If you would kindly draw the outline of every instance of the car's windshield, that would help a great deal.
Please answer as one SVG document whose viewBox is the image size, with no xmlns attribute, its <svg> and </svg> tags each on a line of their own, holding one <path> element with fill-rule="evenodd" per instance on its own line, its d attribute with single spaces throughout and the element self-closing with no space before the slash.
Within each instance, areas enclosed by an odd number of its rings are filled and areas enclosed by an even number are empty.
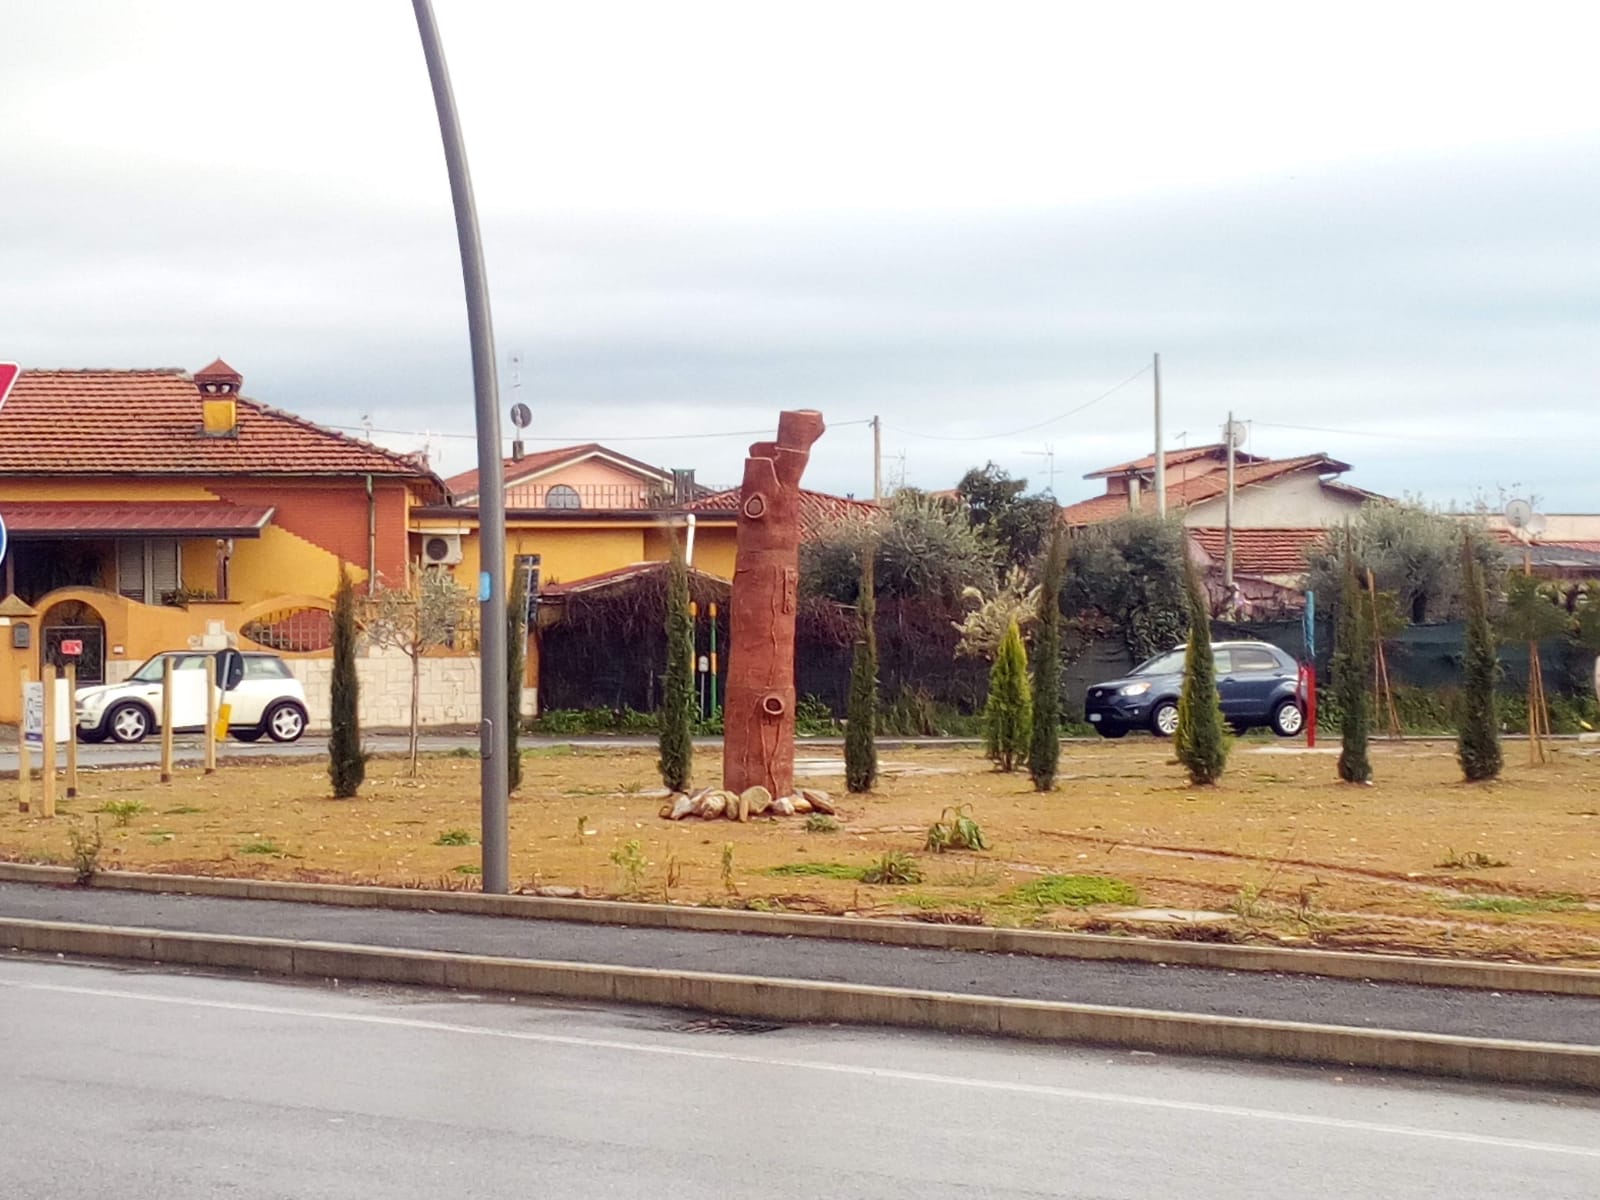
<svg viewBox="0 0 1600 1200">
<path fill-rule="evenodd" d="M 1186 651 L 1183 647 L 1156 656 L 1139 665 L 1130 673 L 1136 675 L 1154 675 L 1177 674 L 1183 672 Z"/>
<path fill-rule="evenodd" d="M 204 654 L 188 654 L 180 655 L 158 654 L 145 662 L 129 677 L 131 681 L 143 683 L 159 683 L 162 677 L 164 660 L 172 658 L 174 670 L 202 669 L 208 656 Z"/>
</svg>

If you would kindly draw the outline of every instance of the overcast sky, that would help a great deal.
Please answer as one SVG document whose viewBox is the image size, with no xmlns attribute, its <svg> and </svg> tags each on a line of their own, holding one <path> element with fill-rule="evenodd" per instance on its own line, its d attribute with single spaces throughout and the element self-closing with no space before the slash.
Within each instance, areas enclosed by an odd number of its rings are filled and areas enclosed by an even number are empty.
<svg viewBox="0 0 1600 1200">
<path fill-rule="evenodd" d="M 833 428 L 814 450 L 810 486 L 871 494 L 870 415 L 882 414 L 887 479 L 940 488 L 988 458 L 1071 501 L 1099 490 L 1082 473 L 1150 450 L 1150 373 L 1073 414 L 1162 355 L 1169 444 L 1212 442 L 1228 412 L 1253 423 L 1249 450 L 1273 456 L 1325 450 L 1353 464 L 1351 483 L 1446 502 L 1532 491 L 1548 511 L 1600 511 L 1600 84 L 1594 62 L 1600 22 L 1582 5 L 907 3 L 566 3 L 436 0 L 482 215 L 505 403 L 528 402 L 540 446 L 592 439 L 711 482 L 736 482 L 744 446 L 785 407 L 819 407 Z M 219 354 L 243 373 L 248 395 L 332 425 L 372 426 L 386 445 L 431 451 L 444 474 L 473 466 L 471 379 L 457 249 L 435 116 L 410 5 L 404 1 L 0 0 L 0 356 L 34 367 L 200 367 Z"/>
</svg>

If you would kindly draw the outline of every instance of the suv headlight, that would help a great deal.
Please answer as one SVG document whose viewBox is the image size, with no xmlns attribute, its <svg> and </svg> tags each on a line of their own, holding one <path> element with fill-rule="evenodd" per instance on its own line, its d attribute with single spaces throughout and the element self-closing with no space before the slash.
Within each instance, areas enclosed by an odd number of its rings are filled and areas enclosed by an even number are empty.
<svg viewBox="0 0 1600 1200">
<path fill-rule="evenodd" d="M 1125 685 L 1118 690 L 1118 694 L 1122 696 L 1138 696 L 1147 693 L 1150 689 L 1151 685 L 1147 682 L 1142 682 Z"/>
</svg>

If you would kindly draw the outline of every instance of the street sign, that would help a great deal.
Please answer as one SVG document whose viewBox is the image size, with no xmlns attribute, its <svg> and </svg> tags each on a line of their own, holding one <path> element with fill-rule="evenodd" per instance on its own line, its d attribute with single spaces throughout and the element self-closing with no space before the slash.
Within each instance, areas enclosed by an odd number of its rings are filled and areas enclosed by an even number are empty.
<svg viewBox="0 0 1600 1200">
<path fill-rule="evenodd" d="M 63 639 L 59 644 L 59 653 L 65 657 L 77 657 L 82 655 L 84 644 L 81 639 Z"/>
<path fill-rule="evenodd" d="M 20 366 L 15 363 L 0 362 L 0 408 L 3 408 L 12 387 L 20 373 Z"/>
<path fill-rule="evenodd" d="M 42 681 L 25 683 L 23 691 L 23 727 L 24 739 L 27 745 L 43 748 L 44 720 L 44 685 Z"/>
</svg>

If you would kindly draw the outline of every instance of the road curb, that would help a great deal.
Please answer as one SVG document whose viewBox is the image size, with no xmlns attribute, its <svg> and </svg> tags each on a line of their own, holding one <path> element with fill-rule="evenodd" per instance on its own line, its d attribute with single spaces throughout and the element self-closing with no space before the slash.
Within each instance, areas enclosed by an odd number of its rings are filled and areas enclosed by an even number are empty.
<svg viewBox="0 0 1600 1200">
<path fill-rule="evenodd" d="M 757 977 L 528 960 L 251 937 L 225 937 L 122 927 L 0 919 L 0 944 L 19 951 L 248 971 L 293 978 L 355 980 L 669 1008 L 787 1023 L 877 1025 L 1163 1052 L 1388 1070 L 1545 1087 L 1600 1090 L 1600 1048 L 1257 1020 Z"/>
<path fill-rule="evenodd" d="M 920 948 L 1197 967 L 1246 972 L 1269 972 L 1429 986 L 1600 997 L 1600 970 L 1331 951 L 1212 944 L 1141 938 L 795 914 L 778 914 L 658 904 L 343 885 L 112 871 L 95 874 L 91 886 L 122 891 L 318 904 L 331 906 L 456 913 L 691 931 L 815 938 Z M 59 886 L 75 882 L 71 868 L 0 862 L 0 881 Z"/>
</svg>

